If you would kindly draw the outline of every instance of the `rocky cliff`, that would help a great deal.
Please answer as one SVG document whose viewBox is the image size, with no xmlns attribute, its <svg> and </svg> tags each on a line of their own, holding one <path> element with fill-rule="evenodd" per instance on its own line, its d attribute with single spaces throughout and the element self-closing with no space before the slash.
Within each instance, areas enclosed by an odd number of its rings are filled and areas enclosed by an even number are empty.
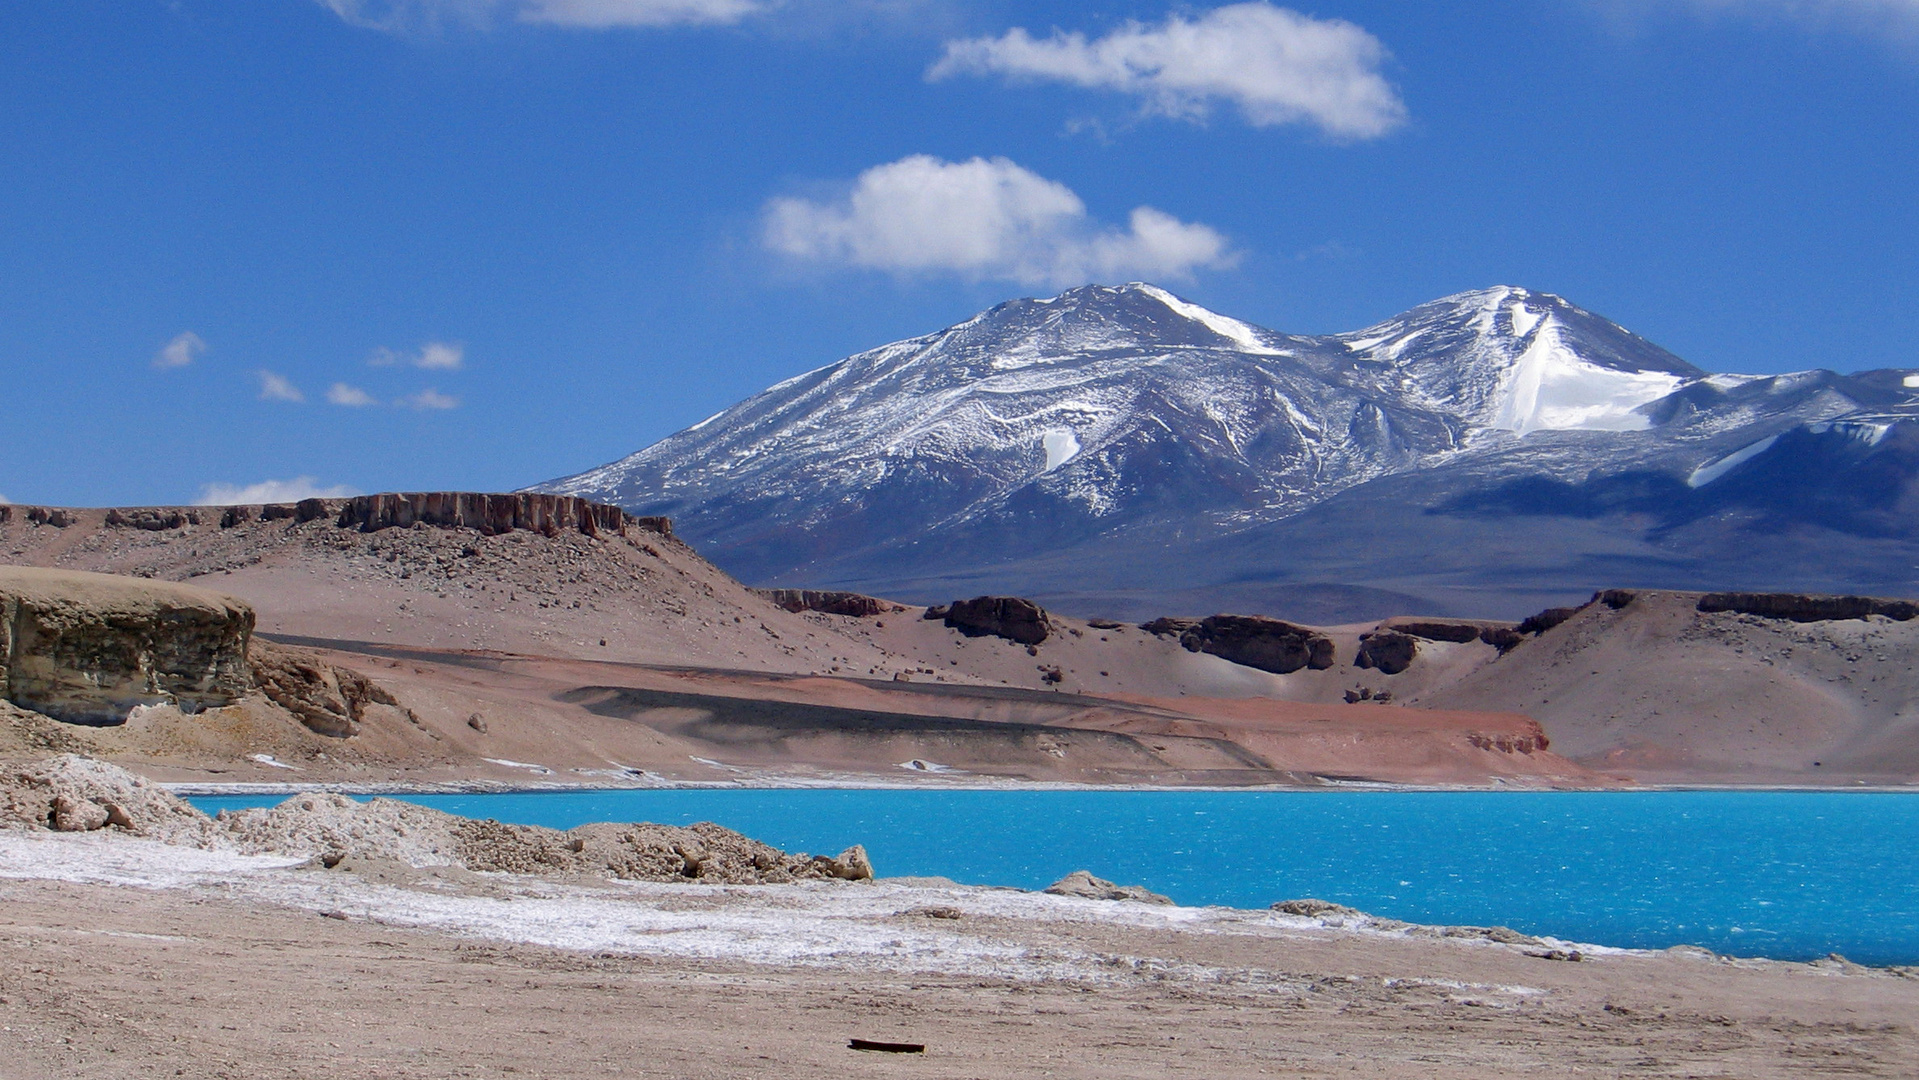
<svg viewBox="0 0 1919 1080">
<path fill-rule="evenodd" d="M 95 725 L 120 723 L 135 705 L 171 704 L 189 712 L 229 704 L 251 689 L 246 652 L 254 624 L 254 610 L 239 601 L 196 587 L 83 572 L 0 566 L 0 694 L 17 705 L 69 722 Z"/>
</svg>

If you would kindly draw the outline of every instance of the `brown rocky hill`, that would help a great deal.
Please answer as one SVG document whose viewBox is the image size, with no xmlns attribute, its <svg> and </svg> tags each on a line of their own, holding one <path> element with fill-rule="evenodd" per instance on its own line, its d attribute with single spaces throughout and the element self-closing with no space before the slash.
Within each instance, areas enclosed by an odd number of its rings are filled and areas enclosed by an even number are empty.
<svg viewBox="0 0 1919 1080">
<path fill-rule="evenodd" d="M 1537 724 L 1521 716 L 1380 710 L 1377 706 L 1300 706 L 1282 701 L 1290 656 L 1326 654 L 1324 635 L 1266 620 L 1208 621 L 1204 648 L 1187 648 L 1178 636 L 1057 617 L 1016 598 L 984 598 L 932 612 L 834 592 L 753 593 L 672 538 L 670 524 L 559 497 L 408 494 L 247 508 L 21 509 L 0 525 L 0 555 L 10 561 L 196 583 L 240 597 L 254 608 L 261 635 L 310 648 L 256 647 L 246 702 L 200 713 L 135 709 L 125 724 L 87 731 L 22 722 L 20 739 L 34 746 L 65 741 L 178 778 L 458 781 L 544 776 L 585 782 L 632 781 L 646 774 L 707 780 L 753 775 L 950 775 L 1130 783 L 1316 783 L 1328 776 L 1430 783 L 1593 783 L 1595 776 L 1550 752 Z"/>
<path fill-rule="evenodd" d="M 395 752 L 445 780 L 472 772 L 630 777 L 633 769 L 711 780 L 746 770 L 808 768 L 837 774 L 952 768 L 965 774 L 1110 782 L 1311 782 L 1316 775 L 1437 783 L 1594 783 L 1607 776 L 1680 783 L 1907 783 L 1917 778 L 1919 606 L 1900 600 L 1615 591 L 1517 623 L 1405 617 L 1356 626 L 1310 627 L 1252 615 L 1160 618 L 1140 625 L 1065 617 L 1015 597 L 977 597 L 926 609 L 843 592 L 747 589 L 673 537 L 671 524 L 560 496 L 448 494 L 381 495 L 280 506 L 100 510 L 17 507 L 0 520 L 0 562 L 100 571 L 201 585 L 250 603 L 266 638 L 308 645 L 329 671 L 365 671 L 414 717 L 389 731 L 381 708 L 359 745 L 391 738 Z M 308 732 L 359 723 L 338 709 L 302 720 Z M 320 741 L 297 749 L 310 770 L 342 757 Z M 343 675 L 327 691 L 344 706 L 354 682 Z"/>
<path fill-rule="evenodd" d="M 1412 696 L 1412 704 L 1452 709 L 1502 709 L 1536 717 L 1552 736 L 1555 749 L 1590 766 L 1656 782 L 1802 784 L 1919 782 L 1919 608 L 1909 601 L 1852 597 L 1609 590 L 1522 644 L 1451 682 Z"/>
</svg>

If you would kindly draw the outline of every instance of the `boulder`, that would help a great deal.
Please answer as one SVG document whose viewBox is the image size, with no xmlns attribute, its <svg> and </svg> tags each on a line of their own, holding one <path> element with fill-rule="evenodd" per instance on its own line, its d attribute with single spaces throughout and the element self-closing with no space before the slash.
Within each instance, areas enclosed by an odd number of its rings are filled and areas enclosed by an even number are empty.
<svg viewBox="0 0 1919 1080">
<path fill-rule="evenodd" d="M 1038 645 L 1050 637 L 1051 627 L 1047 612 L 1034 602 L 1018 597 L 981 596 L 968 600 L 955 601 L 943 615 L 944 623 L 969 637 L 996 636 L 1025 645 Z"/>
<path fill-rule="evenodd" d="M 67 722 L 101 726 L 121 724 L 135 705 L 174 704 L 189 713 L 233 703 L 251 688 L 246 656 L 255 618 L 252 609 L 241 601 L 196 587 L 111 575 L 21 567 L 0 567 L 0 695 L 20 706 Z"/>
<path fill-rule="evenodd" d="M 776 606 L 793 613 L 809 611 L 855 617 L 869 617 L 903 611 L 903 607 L 891 602 L 858 593 L 843 591 L 770 588 L 751 590 Z"/>
<path fill-rule="evenodd" d="M 1418 651 L 1417 639 L 1410 635 L 1394 631 L 1384 630 L 1362 634 L 1354 663 L 1356 667 L 1378 669 L 1382 674 L 1395 675 L 1404 671 L 1410 666 Z"/>
<path fill-rule="evenodd" d="M 63 832 L 95 831 L 108 825 L 110 814 L 105 807 L 86 798 L 65 794 L 57 794 L 51 801 L 48 821 L 52 829 Z"/>
<path fill-rule="evenodd" d="M 311 651 L 263 643 L 255 646 L 251 658 L 252 679 L 261 691 L 276 704 L 289 711 L 314 733 L 336 738 L 348 738 L 358 734 L 368 704 L 398 706 L 398 701 L 387 691 L 358 672 L 329 664 Z M 475 714 L 468 724 L 484 734 L 486 729 L 484 719 Z"/>
<path fill-rule="evenodd" d="M 1289 674 L 1304 668 L 1323 671 L 1335 665 L 1335 653 L 1332 639 L 1315 630 L 1272 618 L 1221 614 L 1198 620 L 1163 618 L 1143 624 L 1141 628 L 1156 635 L 1177 636 L 1186 650 L 1218 656 L 1228 661 L 1276 674 Z"/>
<path fill-rule="evenodd" d="M 1112 901 L 1127 901 L 1160 905 L 1173 905 L 1171 898 L 1152 892 L 1141 886 L 1120 886 L 1110 881 L 1099 878 L 1084 870 L 1076 870 L 1043 890 L 1046 894 Z"/>
<path fill-rule="evenodd" d="M 872 865 L 863 845 L 854 845 L 836 857 L 816 856 L 813 861 L 825 877 L 851 881 L 871 881 L 874 876 Z"/>
</svg>

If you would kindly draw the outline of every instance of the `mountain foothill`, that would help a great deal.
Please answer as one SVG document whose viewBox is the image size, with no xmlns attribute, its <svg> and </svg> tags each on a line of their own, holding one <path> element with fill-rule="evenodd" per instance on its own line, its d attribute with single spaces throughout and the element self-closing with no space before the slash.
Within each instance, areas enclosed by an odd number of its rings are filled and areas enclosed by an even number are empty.
<svg viewBox="0 0 1919 1080">
<path fill-rule="evenodd" d="M 1597 787 L 1650 783 L 1902 785 L 1919 778 L 1915 675 L 1913 479 L 1919 464 L 1919 372 L 1712 375 L 1558 296 L 1505 287 L 1447 297 L 1356 333 L 1309 337 L 1271 332 L 1137 283 L 1008 302 L 948 330 L 863 353 L 793 378 L 618 462 L 513 494 L 401 493 L 242 507 L 0 508 L 0 755 L 88 752 L 163 778 L 450 785 L 896 782 Z"/>
</svg>

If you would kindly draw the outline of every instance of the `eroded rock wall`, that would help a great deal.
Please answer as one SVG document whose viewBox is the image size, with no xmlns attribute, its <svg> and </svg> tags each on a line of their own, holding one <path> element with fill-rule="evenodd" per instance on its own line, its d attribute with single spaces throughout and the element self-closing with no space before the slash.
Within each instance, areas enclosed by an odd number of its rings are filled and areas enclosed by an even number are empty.
<svg viewBox="0 0 1919 1080">
<path fill-rule="evenodd" d="M 251 688 L 246 653 L 254 625 L 254 610 L 238 600 L 195 587 L 92 573 L 0 566 L 0 693 L 16 705 L 68 722 L 95 725 L 119 724 L 135 705 L 173 704 L 188 712 L 231 704 Z"/>
<path fill-rule="evenodd" d="M 338 512 L 338 524 L 370 531 L 393 527 L 408 527 L 417 522 L 436 526 L 473 528 L 489 536 L 523 529 L 552 536 L 561 531 L 576 531 L 595 536 L 603 534 L 625 535 L 629 524 L 666 534 L 671 528 L 664 518 L 632 518 L 619 508 L 575 497 L 527 493 L 493 494 L 462 492 L 436 492 L 432 493 L 391 493 L 361 496 L 343 502 Z"/>
</svg>

